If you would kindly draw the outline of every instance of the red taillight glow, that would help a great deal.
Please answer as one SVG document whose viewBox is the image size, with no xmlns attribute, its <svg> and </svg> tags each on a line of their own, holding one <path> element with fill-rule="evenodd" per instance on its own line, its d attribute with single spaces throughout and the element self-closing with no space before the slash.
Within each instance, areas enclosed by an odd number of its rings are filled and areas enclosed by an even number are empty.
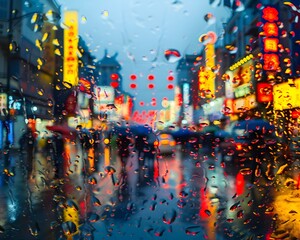
<svg viewBox="0 0 300 240">
<path fill-rule="evenodd" d="M 239 150 L 237 151 L 242 150 L 242 144 L 238 143 L 236 145 L 236 150 Z"/>
</svg>

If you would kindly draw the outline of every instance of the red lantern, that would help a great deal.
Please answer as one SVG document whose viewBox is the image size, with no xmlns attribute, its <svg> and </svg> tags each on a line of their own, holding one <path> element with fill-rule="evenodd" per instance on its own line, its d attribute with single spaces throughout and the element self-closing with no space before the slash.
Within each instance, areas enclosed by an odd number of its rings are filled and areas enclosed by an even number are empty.
<svg viewBox="0 0 300 240">
<path fill-rule="evenodd" d="M 130 83 L 130 88 L 134 89 L 138 86 L 134 83 L 132 83 L 131 85 Z"/>
<path fill-rule="evenodd" d="M 114 73 L 113 72 L 110 76 L 110 78 L 114 81 L 118 80 L 119 78 L 118 74 Z"/>
<path fill-rule="evenodd" d="M 152 81 L 153 80 L 155 79 L 154 75 L 150 74 L 149 76 L 148 74 L 148 80 Z"/>
<path fill-rule="evenodd" d="M 131 80 L 136 80 L 137 78 L 138 77 L 134 74 L 131 74 L 130 77 Z"/>
<path fill-rule="evenodd" d="M 116 88 L 118 88 L 119 84 L 118 82 L 112 82 L 110 83 L 111 87 Z"/>
<path fill-rule="evenodd" d="M 172 90 L 174 88 L 173 84 L 168 84 L 167 88 L 170 90 Z"/>
<path fill-rule="evenodd" d="M 155 88 L 154 87 L 154 84 L 148 84 L 148 88 L 151 89 Z"/>
</svg>

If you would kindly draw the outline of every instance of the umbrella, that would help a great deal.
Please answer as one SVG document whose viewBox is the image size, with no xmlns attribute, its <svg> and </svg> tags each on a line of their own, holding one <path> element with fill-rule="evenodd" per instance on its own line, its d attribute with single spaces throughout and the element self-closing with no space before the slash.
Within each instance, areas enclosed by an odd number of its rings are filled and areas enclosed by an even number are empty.
<svg viewBox="0 0 300 240">
<path fill-rule="evenodd" d="M 152 128 L 148 125 L 147 124 L 143 125 L 135 125 L 131 127 L 132 133 L 136 135 L 142 135 L 146 136 L 152 132 Z"/>
<path fill-rule="evenodd" d="M 65 138 L 69 138 L 67 139 L 74 140 L 76 137 L 76 129 L 70 127 L 66 125 L 54 125 L 52 126 L 46 126 L 47 129 L 53 132 L 59 133 Z"/>
<path fill-rule="evenodd" d="M 230 132 L 222 129 L 221 129 L 219 130 L 218 130 L 214 133 L 215 137 L 221 138 L 225 138 L 230 136 Z"/>
<path fill-rule="evenodd" d="M 109 176 L 110 174 L 113 185 L 115 185 L 115 181 L 114 174 L 116 171 L 117 170 L 113 167 L 111 166 L 107 166 L 105 167 L 105 171 Z"/>
<path fill-rule="evenodd" d="M 203 128 L 203 133 L 207 134 L 208 133 L 214 134 L 216 132 L 220 130 L 220 127 L 216 125 L 212 124 L 210 125 L 209 125 Z"/>
<path fill-rule="evenodd" d="M 245 120 L 239 121 L 235 124 L 234 128 L 240 129 L 244 129 L 248 131 L 262 131 L 263 129 L 269 131 L 274 131 L 275 129 L 274 125 L 273 125 L 267 121 L 263 119 L 251 119 L 249 120 Z"/>
<path fill-rule="evenodd" d="M 188 138 L 191 137 L 192 133 L 188 128 L 180 128 L 179 130 L 172 132 L 171 133 L 175 140 L 177 141 L 182 140 L 187 141 Z"/>
</svg>

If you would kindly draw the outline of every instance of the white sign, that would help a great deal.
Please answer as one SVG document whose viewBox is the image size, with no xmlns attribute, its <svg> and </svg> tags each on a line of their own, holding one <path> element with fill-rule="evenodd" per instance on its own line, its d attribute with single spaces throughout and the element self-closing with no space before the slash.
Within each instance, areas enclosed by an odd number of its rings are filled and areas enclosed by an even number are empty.
<svg viewBox="0 0 300 240">
<path fill-rule="evenodd" d="M 0 113 L 1 113 L 0 115 L 3 116 L 5 115 L 3 111 L 3 109 L 7 109 L 7 94 L 5 93 L 0 93 Z"/>
<path fill-rule="evenodd" d="M 107 110 L 107 104 L 114 104 L 115 95 L 114 90 L 115 89 L 109 86 L 96 86 L 94 89 L 95 98 L 94 105 L 94 113 L 96 113 L 96 114 L 101 112 Z"/>
</svg>

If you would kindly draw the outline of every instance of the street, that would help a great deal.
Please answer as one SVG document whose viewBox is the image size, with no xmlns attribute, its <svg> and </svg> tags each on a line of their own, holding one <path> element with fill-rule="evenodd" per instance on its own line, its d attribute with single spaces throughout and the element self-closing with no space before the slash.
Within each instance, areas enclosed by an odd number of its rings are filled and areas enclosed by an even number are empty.
<svg viewBox="0 0 300 240">
<path fill-rule="evenodd" d="M 69 163 L 64 163 L 65 176 L 60 179 L 55 179 L 51 161 L 41 152 L 36 152 L 34 156 L 33 178 L 28 178 L 23 164 L 24 156 L 18 152 L 11 152 L 9 169 L 8 173 L 2 175 L 1 184 L 2 191 L 1 198 L 1 239 L 152 239 L 157 236 L 163 239 L 169 239 L 175 236 L 179 239 L 248 239 L 270 239 L 273 230 L 284 228 L 275 225 L 283 222 L 289 226 L 290 233 L 299 238 L 299 215 L 296 203 L 300 201 L 299 190 L 284 186 L 283 175 L 271 184 L 262 177 L 259 183 L 252 184 L 249 172 L 239 171 L 222 163 L 219 154 L 214 157 L 208 152 L 185 149 L 179 144 L 172 155 L 158 155 L 153 159 L 137 158 L 137 152 L 133 151 L 126 161 L 126 165 L 123 169 L 115 150 L 110 151 L 109 168 L 104 163 L 104 156 L 100 156 L 98 171 L 88 173 L 82 160 L 85 153 L 69 142 L 64 148 L 68 149 Z M 284 209 L 288 202 L 290 211 Z M 112 168 L 116 171 L 107 171 Z"/>
</svg>

